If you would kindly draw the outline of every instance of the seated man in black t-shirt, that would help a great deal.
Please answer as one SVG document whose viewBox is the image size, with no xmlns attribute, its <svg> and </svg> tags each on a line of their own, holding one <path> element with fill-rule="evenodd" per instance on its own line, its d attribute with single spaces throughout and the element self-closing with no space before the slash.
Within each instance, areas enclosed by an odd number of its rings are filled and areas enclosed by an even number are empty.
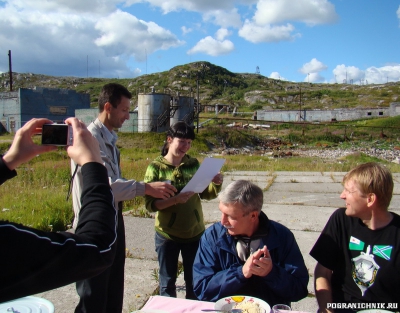
<svg viewBox="0 0 400 313">
<path fill-rule="evenodd" d="M 340 196 L 345 202 L 346 208 L 342 208 L 335 211 L 330 218 L 310 253 L 318 262 L 315 269 L 315 290 L 320 312 L 333 312 L 335 308 L 348 309 L 356 311 L 367 308 L 366 304 L 378 304 L 385 303 L 384 307 L 378 308 L 398 311 L 400 296 L 400 281 L 399 277 L 400 259 L 400 215 L 387 211 L 392 197 L 394 184 L 390 171 L 380 164 L 370 162 L 359 165 L 344 176 L 343 181 L 344 189 Z"/>
</svg>

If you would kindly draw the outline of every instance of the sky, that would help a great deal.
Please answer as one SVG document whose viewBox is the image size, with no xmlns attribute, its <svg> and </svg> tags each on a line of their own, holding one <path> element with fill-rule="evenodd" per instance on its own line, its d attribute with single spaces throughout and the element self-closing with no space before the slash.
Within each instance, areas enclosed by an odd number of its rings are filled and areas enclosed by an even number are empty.
<svg viewBox="0 0 400 313">
<path fill-rule="evenodd" d="M 9 72 L 9 51 L 11 51 L 13 72 L 64 76 L 114 78 L 133 78 L 143 75 L 166 71 L 176 66 L 199 61 L 207 61 L 235 73 L 259 73 L 267 77 L 295 82 L 330 83 L 376 84 L 400 81 L 400 0 L 187 0 L 0 0 L 0 73 Z"/>
</svg>

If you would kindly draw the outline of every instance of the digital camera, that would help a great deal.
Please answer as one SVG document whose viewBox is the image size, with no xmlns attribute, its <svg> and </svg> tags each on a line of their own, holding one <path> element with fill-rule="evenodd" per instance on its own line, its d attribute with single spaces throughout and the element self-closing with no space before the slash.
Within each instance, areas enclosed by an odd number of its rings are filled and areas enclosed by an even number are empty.
<svg viewBox="0 0 400 313">
<path fill-rule="evenodd" d="M 68 146 L 73 144 L 73 135 L 72 126 L 65 124 L 57 124 L 44 124 L 42 128 L 42 139 L 41 144 L 44 145 Z"/>
</svg>

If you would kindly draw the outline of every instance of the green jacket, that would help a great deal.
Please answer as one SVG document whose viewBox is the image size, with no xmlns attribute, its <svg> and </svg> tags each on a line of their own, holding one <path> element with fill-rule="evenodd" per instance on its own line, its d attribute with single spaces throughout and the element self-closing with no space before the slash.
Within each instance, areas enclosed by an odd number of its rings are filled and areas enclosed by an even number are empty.
<svg viewBox="0 0 400 313">
<path fill-rule="evenodd" d="M 215 199 L 222 186 L 211 183 L 202 193 L 193 195 L 186 203 L 177 204 L 159 211 L 154 207 L 154 201 L 158 199 L 145 195 L 146 205 L 146 209 L 151 212 L 156 212 L 155 229 L 158 233 L 167 238 L 181 242 L 189 242 L 197 240 L 200 238 L 205 229 L 203 214 L 202 210 L 201 199 L 211 200 Z M 149 165 L 146 171 L 144 182 L 148 183 L 150 182 L 170 180 L 179 193 L 194 175 L 200 166 L 199 162 L 196 158 L 192 158 L 188 155 L 184 155 L 182 162 L 177 168 L 168 162 L 163 156 L 159 156 L 153 161 Z"/>
</svg>

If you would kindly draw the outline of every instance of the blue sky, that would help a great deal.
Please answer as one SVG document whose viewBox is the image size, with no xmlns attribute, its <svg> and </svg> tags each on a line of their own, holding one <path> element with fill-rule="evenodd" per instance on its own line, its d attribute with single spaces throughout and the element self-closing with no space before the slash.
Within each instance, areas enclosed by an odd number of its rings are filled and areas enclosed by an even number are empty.
<svg viewBox="0 0 400 313">
<path fill-rule="evenodd" d="M 217 0 L 59 0 L 48 1 L 27 0 L 0 0 L 0 72 L 8 72 L 8 50 L 12 51 L 13 72 L 63 76 L 128 78 L 168 70 L 175 66 L 197 61 L 207 61 L 236 73 L 255 73 L 258 67 L 261 74 L 268 77 L 297 82 L 331 83 L 347 81 L 356 84 L 373 84 L 400 81 L 400 1 L 390 0 Z"/>
</svg>

